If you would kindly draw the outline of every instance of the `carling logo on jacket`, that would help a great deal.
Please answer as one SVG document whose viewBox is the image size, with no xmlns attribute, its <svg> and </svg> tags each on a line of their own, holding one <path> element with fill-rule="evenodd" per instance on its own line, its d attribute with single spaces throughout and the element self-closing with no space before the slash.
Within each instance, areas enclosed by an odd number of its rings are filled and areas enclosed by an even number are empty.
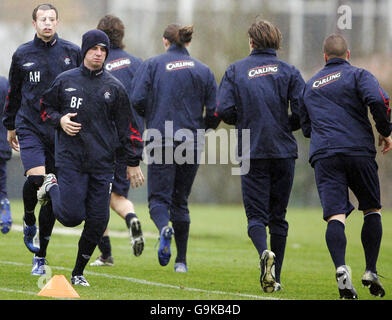
<svg viewBox="0 0 392 320">
<path fill-rule="evenodd" d="M 264 76 L 277 73 L 279 69 L 277 64 L 273 64 L 275 65 L 268 65 L 255 67 L 251 69 L 248 70 L 248 78 L 251 79 L 262 76 Z"/>
<path fill-rule="evenodd" d="M 337 71 L 337 72 L 332 73 L 322 77 L 314 81 L 312 87 L 313 88 L 315 89 L 320 88 L 326 85 L 336 81 L 340 79 L 341 75 L 341 71 Z"/>
<path fill-rule="evenodd" d="M 189 68 L 193 68 L 195 65 L 194 61 L 188 60 L 184 60 L 182 61 L 178 61 L 170 62 L 166 64 L 166 70 L 168 71 L 172 71 Z"/>
<path fill-rule="evenodd" d="M 106 70 L 110 72 L 111 71 L 115 71 L 125 67 L 129 67 L 131 64 L 131 60 L 128 58 L 122 58 L 108 62 L 105 66 Z"/>
</svg>

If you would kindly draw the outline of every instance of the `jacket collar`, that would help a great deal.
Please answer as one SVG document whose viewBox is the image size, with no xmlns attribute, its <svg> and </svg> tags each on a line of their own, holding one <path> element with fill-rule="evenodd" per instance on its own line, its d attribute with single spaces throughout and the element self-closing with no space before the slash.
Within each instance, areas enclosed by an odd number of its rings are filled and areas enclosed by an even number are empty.
<svg viewBox="0 0 392 320">
<path fill-rule="evenodd" d="M 276 56 L 276 50 L 271 48 L 266 48 L 264 49 L 253 49 L 250 54 L 250 55 L 265 54 L 272 55 Z"/>
<path fill-rule="evenodd" d="M 55 34 L 51 40 L 47 42 L 43 41 L 42 39 L 38 38 L 37 34 L 35 34 L 34 41 L 33 39 L 35 45 L 42 47 L 46 47 L 48 48 L 52 47 L 57 44 L 58 40 L 58 35 L 56 32 Z"/>
<path fill-rule="evenodd" d="M 91 70 L 87 68 L 84 64 L 83 62 L 80 66 L 80 68 L 83 74 L 90 77 L 96 77 L 101 76 L 104 72 L 104 68 L 102 68 L 98 70 Z"/>
<path fill-rule="evenodd" d="M 168 49 L 167 51 L 170 52 L 176 52 L 181 53 L 186 55 L 190 55 L 188 51 L 185 47 L 179 46 L 175 44 L 172 44 Z"/>
<path fill-rule="evenodd" d="M 333 59 L 329 59 L 326 63 L 326 66 L 333 64 L 346 64 L 344 63 L 350 64 L 346 59 L 338 58 L 331 58 Z"/>
</svg>

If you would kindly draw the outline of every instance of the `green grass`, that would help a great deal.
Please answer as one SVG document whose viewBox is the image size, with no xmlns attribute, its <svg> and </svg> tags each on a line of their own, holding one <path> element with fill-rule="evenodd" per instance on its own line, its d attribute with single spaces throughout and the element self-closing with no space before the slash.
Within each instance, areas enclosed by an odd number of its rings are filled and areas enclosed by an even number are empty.
<svg viewBox="0 0 392 320">
<path fill-rule="evenodd" d="M 91 287 L 75 287 L 82 299 L 141 300 L 245 300 L 271 298 L 303 300 L 334 300 L 338 298 L 338 292 L 334 274 L 334 268 L 327 249 L 324 238 L 326 224 L 322 219 L 321 209 L 289 209 L 287 216 L 290 225 L 283 270 L 281 279 L 284 290 L 271 294 L 266 294 L 261 291 L 259 282 L 258 255 L 247 235 L 246 217 L 242 206 L 190 205 L 192 221 L 188 249 L 188 260 L 189 272 L 185 274 L 178 274 L 172 271 L 176 252 L 174 241 L 172 247 L 172 258 L 168 266 L 162 268 L 158 263 L 156 250 L 157 232 L 148 214 L 147 205 L 135 204 L 146 238 L 144 253 L 139 258 L 132 255 L 128 237 L 111 237 L 112 251 L 115 261 L 115 267 L 86 267 L 85 275 Z M 0 236 L 0 300 L 11 299 L 15 300 L 48 299 L 36 295 L 40 290 L 37 284 L 39 277 L 30 276 L 32 256 L 24 246 L 22 231 L 11 230 L 9 234 Z M 360 237 L 360 232 L 363 219 L 361 213 L 355 210 L 349 218 L 346 228 L 347 244 L 346 263 L 352 267 L 354 285 L 360 298 L 368 300 L 378 299 L 370 295 L 367 288 L 363 288 L 360 282 L 364 269 L 364 257 Z M 75 260 L 79 236 L 53 234 L 48 250 L 47 258 L 53 274 L 63 274 L 69 279 Z M 387 292 L 383 300 L 392 298 L 392 282 L 391 278 L 392 262 L 392 212 L 384 212 L 383 219 L 384 232 L 377 270 L 387 278 L 381 279 Z M 22 203 L 18 201 L 11 201 L 14 225 L 22 225 Z M 126 232 L 125 222 L 113 212 L 109 224 L 110 230 Z M 99 253 L 97 249 L 91 260 L 95 259 Z M 62 227 L 60 223 L 56 222 L 56 227 Z"/>
</svg>

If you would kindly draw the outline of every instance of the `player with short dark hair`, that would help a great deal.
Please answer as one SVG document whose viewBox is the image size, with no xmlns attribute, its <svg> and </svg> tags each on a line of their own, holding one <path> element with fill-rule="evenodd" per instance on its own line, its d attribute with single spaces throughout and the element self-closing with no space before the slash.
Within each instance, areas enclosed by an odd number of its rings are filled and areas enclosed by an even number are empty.
<svg viewBox="0 0 392 320">
<path fill-rule="evenodd" d="M 102 30 L 91 30 L 83 34 L 81 47 L 83 62 L 80 67 L 63 73 L 57 77 L 50 87 L 44 94 L 42 100 L 42 113 L 45 121 L 56 129 L 56 166 L 58 170 L 58 184 L 55 175 L 48 174 L 37 195 L 38 199 L 43 202 L 50 201 L 57 220 L 67 227 L 74 227 L 85 221 L 83 231 L 79 241 L 77 256 L 71 279 L 73 285 L 90 286 L 83 275 L 84 269 L 101 238 L 107 226 L 109 219 L 111 187 L 114 171 L 116 152 L 117 148 L 123 148 L 127 169 L 127 176 L 133 187 L 139 187 L 145 180 L 139 166 L 143 146 L 141 142 L 132 138 L 132 134 L 137 129 L 131 113 L 129 98 L 125 89 L 121 82 L 104 69 L 104 63 L 110 51 L 110 40 Z"/>
<path fill-rule="evenodd" d="M 23 189 L 24 217 L 24 242 L 28 249 L 34 253 L 32 275 L 41 275 L 45 273 L 44 267 L 46 251 L 55 221 L 51 206 L 41 207 L 39 215 L 39 245 L 35 245 L 35 238 L 37 234 L 36 219 L 34 211 L 37 203 L 37 190 L 42 184 L 46 173 L 55 172 L 54 159 L 54 130 L 44 125 L 40 112 L 40 101 L 42 94 L 49 86 L 56 76 L 62 72 L 79 66 L 81 61 L 79 47 L 71 42 L 61 39 L 56 32 L 59 21 L 57 9 L 49 4 L 37 5 L 33 12 L 33 25 L 36 31 L 34 39 L 18 47 L 13 55 L 9 75 L 10 90 L 8 102 L 5 107 L 3 122 L 8 131 L 7 139 L 14 150 L 19 151 L 27 179 L 24 184 Z"/>
<path fill-rule="evenodd" d="M 301 125 L 305 136 L 310 138 L 310 162 L 314 170 L 317 187 L 323 210 L 323 218 L 327 223 L 326 242 L 336 270 L 336 277 L 340 298 L 349 299 L 358 299 L 357 293 L 352 282 L 350 269 L 346 264 L 345 258 L 347 241 L 345 234 L 346 219 L 355 208 L 349 201 L 349 188 L 353 192 L 359 203 L 358 209 L 364 212 L 364 220 L 361 233 L 361 240 L 365 254 L 366 266 L 362 281 L 363 285 L 368 286 L 372 295 L 383 297 L 385 292 L 378 278 L 376 266 L 382 235 L 380 188 L 377 168 L 375 143 L 372 126 L 368 116 L 368 107 L 373 117 L 379 136 L 379 145 L 384 145 L 381 153 L 386 154 L 392 147 L 389 100 L 387 94 L 380 86 L 376 78 L 366 70 L 352 66 L 348 61 L 350 54 L 346 41 L 341 35 L 332 34 L 325 39 L 323 47 L 326 64 L 324 68 L 307 82 L 303 94 L 303 104 L 301 110 Z"/>
<path fill-rule="evenodd" d="M 299 71 L 293 66 L 277 58 L 276 50 L 280 48 L 281 34 L 278 28 L 268 21 L 259 20 L 253 23 L 248 30 L 250 52 L 249 56 L 230 65 L 227 69 L 220 84 L 219 91 L 217 113 L 226 123 L 235 125 L 238 130 L 238 148 L 242 163 L 247 160 L 250 164 L 249 172 L 241 174 L 242 193 L 248 224 L 248 234 L 259 254 L 261 271 L 260 278 L 261 286 L 264 292 L 273 292 L 281 289 L 280 278 L 286 244 L 288 229 L 288 223 L 285 218 L 294 176 L 295 159 L 297 158 L 297 143 L 291 131 L 299 129 L 299 118 L 298 107 L 300 95 L 303 89 L 304 81 Z M 248 156 L 242 143 L 242 133 L 245 129 L 250 131 L 250 148 Z M 270 250 L 268 250 L 266 229 L 268 225 L 270 236 Z"/>
<path fill-rule="evenodd" d="M 193 33 L 193 26 L 181 26 L 177 24 L 171 24 L 164 29 L 163 42 L 166 52 L 143 62 L 135 76 L 135 83 L 131 96 L 132 105 L 140 115 L 145 116 L 146 129 L 160 133 L 159 139 L 152 138 L 146 141 L 146 149 L 151 148 L 153 154 L 161 154 L 163 162 L 157 161 L 148 164 L 148 198 L 150 215 L 160 234 L 160 243 L 158 251 L 158 260 L 163 267 L 169 263 L 171 255 L 170 245 L 173 233 L 177 249 L 177 255 L 174 266 L 175 272 L 188 272 L 186 256 L 189 235 L 190 219 L 188 204 L 188 199 L 198 168 L 197 155 L 201 152 L 196 143 L 197 129 L 217 128 L 219 121 L 214 115 L 217 85 L 213 74 L 208 67 L 190 56 L 186 48 L 191 41 Z M 175 154 L 181 147 L 184 137 L 176 137 L 175 133 L 182 129 L 186 129 L 189 134 L 186 141 L 187 147 L 182 149 L 181 154 L 185 153 L 186 160 L 182 163 L 176 160 Z M 173 132 L 166 132 L 165 128 L 168 123 L 173 126 Z M 171 220 L 172 227 L 168 226 Z"/>
<path fill-rule="evenodd" d="M 12 218 L 11 214 L 10 203 L 8 199 L 7 190 L 7 161 L 11 159 L 12 151 L 9 144 L 7 140 L 7 131 L 1 122 L 0 125 L 0 211 L 0 223 L 1 231 L 4 235 L 10 231 L 12 224 Z M 4 77 L 0 76 L 0 114 L 3 115 L 3 110 L 8 93 L 9 87 L 8 80 Z"/>
<path fill-rule="evenodd" d="M 133 78 L 136 71 L 142 62 L 142 60 L 131 55 L 123 50 L 125 46 L 123 42 L 125 28 L 123 23 L 120 18 L 112 15 L 106 15 L 100 19 L 97 28 L 108 35 L 110 42 L 110 49 L 109 54 L 105 62 L 105 69 L 122 82 L 129 96 L 131 91 Z M 135 213 L 134 204 L 127 198 L 130 187 L 130 183 L 126 175 L 126 163 L 122 149 L 118 149 L 116 160 L 116 165 L 111 197 L 110 205 L 113 210 L 124 219 L 129 230 L 131 239 L 131 245 L 135 256 L 140 256 L 144 248 L 144 240 L 140 222 Z M 101 253 L 95 261 L 89 265 L 98 266 L 114 266 L 114 260 L 112 254 L 109 232 L 107 229 L 98 245 Z M 135 110 L 131 108 L 133 118 L 137 123 L 140 130 L 140 136 L 134 137 L 141 139 L 144 127 L 144 122 L 143 118 L 139 116 Z"/>
</svg>

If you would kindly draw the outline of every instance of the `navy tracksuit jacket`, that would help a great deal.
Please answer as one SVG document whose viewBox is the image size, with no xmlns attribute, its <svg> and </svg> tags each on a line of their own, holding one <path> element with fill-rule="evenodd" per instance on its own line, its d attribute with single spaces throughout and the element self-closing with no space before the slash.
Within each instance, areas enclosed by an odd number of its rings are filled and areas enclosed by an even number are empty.
<svg viewBox="0 0 392 320">
<path fill-rule="evenodd" d="M 299 101 L 304 85 L 304 81 L 299 71 L 293 66 L 277 58 L 275 49 L 253 49 L 249 56 L 230 65 L 225 72 L 219 88 L 217 114 L 224 122 L 235 125 L 238 130 L 238 152 L 241 160 L 250 160 L 249 173 L 241 175 L 243 200 L 248 222 L 249 236 L 254 240 L 251 229 L 257 226 L 263 228 L 268 225 L 272 234 L 287 235 L 288 225 L 285 217 L 294 175 L 295 158 L 297 158 L 297 143 L 291 131 L 299 129 Z M 249 154 L 245 154 L 245 148 L 242 144 L 242 132 L 245 128 L 250 130 Z M 267 247 L 264 240 L 263 243 L 255 245 L 260 255 Z M 263 239 L 258 234 L 256 238 Z M 292 111 L 289 115 L 289 106 Z"/>
<path fill-rule="evenodd" d="M 46 43 L 36 36 L 33 40 L 22 45 L 17 49 L 13 55 L 9 75 L 10 90 L 8 104 L 6 105 L 3 120 L 4 126 L 9 130 L 21 128 L 26 128 L 32 130 L 40 136 L 46 142 L 50 144 L 54 144 L 54 130 L 44 124 L 40 116 L 40 100 L 43 93 L 51 84 L 58 74 L 62 72 L 79 66 L 81 62 L 80 49 L 74 44 L 60 38 L 56 34 L 50 42 Z"/>
<path fill-rule="evenodd" d="M 186 142 L 191 142 L 187 147 L 187 153 L 190 148 L 198 150 L 197 145 L 192 145 L 197 139 L 197 129 L 217 128 L 219 120 L 215 115 L 217 85 L 213 73 L 206 65 L 191 57 L 186 48 L 172 44 L 165 53 L 144 61 L 136 73 L 134 86 L 131 96 L 132 105 L 139 114 L 145 117 L 146 128 L 158 130 L 162 137 L 162 147 L 175 147 L 185 138 L 181 137 L 175 139 L 174 134 L 181 129 L 186 129 L 192 133 L 193 137 L 186 137 Z M 148 171 L 148 198 L 151 217 L 159 230 L 168 223 L 170 209 L 170 220 L 175 221 L 184 221 L 189 222 L 188 199 L 198 167 L 197 162 L 184 164 L 170 163 L 165 157 L 164 164 L 149 164 Z M 173 121 L 173 132 L 165 133 L 165 121 Z M 154 151 L 158 149 L 154 143 Z M 193 154 L 197 155 L 198 151 Z"/>
<path fill-rule="evenodd" d="M 131 138 L 132 130 L 136 130 L 132 119 L 129 99 L 124 87 L 119 80 L 103 69 L 91 71 L 82 64 L 79 68 L 72 69 L 59 75 L 48 90 L 44 94 L 42 100 L 42 118 L 56 129 L 55 158 L 58 169 L 59 186 L 53 186 L 49 191 L 55 217 L 64 225 L 70 227 L 75 226 L 86 220 L 83 236 L 93 243 L 98 243 L 107 225 L 109 217 L 110 189 L 113 178 L 116 151 L 120 146 L 124 151 L 127 166 L 139 166 L 143 146 L 141 142 Z M 64 132 L 60 124 L 61 117 L 68 113 L 78 113 L 72 120 L 82 125 L 80 132 L 75 136 L 70 136 Z"/>
<path fill-rule="evenodd" d="M 391 134 L 389 98 L 385 91 L 380 87 L 376 78 L 369 72 L 363 69 L 352 66 L 348 61 L 338 58 L 333 58 L 326 63 L 325 67 L 307 82 L 303 94 L 303 102 L 301 110 L 301 124 L 304 135 L 311 138 L 310 143 L 310 153 L 309 160 L 312 165 L 318 159 L 340 154 L 351 156 L 368 156 L 375 157 L 376 152 L 373 131 L 368 116 L 368 106 L 376 124 L 376 128 L 379 133 L 386 137 Z"/>
<path fill-rule="evenodd" d="M 291 131 L 299 129 L 299 99 L 303 89 L 304 81 L 299 71 L 294 67 L 278 59 L 274 49 L 254 49 L 249 56 L 229 66 L 226 71 L 220 84 L 217 110 L 217 114 L 228 124 L 234 124 L 238 130 L 238 142 L 239 156 L 242 156 L 242 129 L 250 129 L 250 159 L 270 159 L 297 158 L 297 143 Z M 291 116 L 288 111 L 290 105 Z"/>
<path fill-rule="evenodd" d="M 114 167 L 115 153 L 117 148 L 122 147 L 126 156 L 126 162 L 128 166 L 138 166 L 141 159 L 143 143 L 137 139 L 132 139 L 132 130 L 138 131 L 131 114 L 129 98 L 122 83 L 103 69 L 96 71 L 90 71 L 83 64 L 79 67 L 60 74 L 43 96 L 42 103 L 41 117 L 56 129 L 56 148 L 55 152 L 56 166 L 72 167 L 87 172 L 112 172 Z M 75 136 L 68 136 L 60 126 L 60 119 L 64 114 L 77 112 L 77 116 L 71 119 L 82 124 L 82 130 Z"/>
<path fill-rule="evenodd" d="M 9 160 L 11 157 L 12 153 L 11 148 L 7 140 L 7 129 L 2 125 L 4 124 L 0 123 L 0 159 L 3 160 Z M 0 77 L 0 113 L 2 116 L 8 93 L 9 87 L 8 80 L 4 77 Z"/>
<path fill-rule="evenodd" d="M 145 117 L 146 125 L 146 129 L 156 129 L 160 131 L 163 137 L 165 137 L 165 121 L 173 121 L 173 129 L 174 133 L 179 129 L 190 129 L 196 137 L 196 129 L 207 129 L 211 128 L 215 129 L 218 125 L 219 121 L 215 115 L 217 85 L 213 73 L 207 66 L 190 56 L 186 48 L 175 45 L 171 45 L 167 52 L 156 57 L 145 60 L 135 75 L 136 80 L 131 97 L 132 105 L 139 114 Z"/>
<path fill-rule="evenodd" d="M 111 47 L 107 58 L 105 62 L 105 70 L 109 72 L 119 80 L 124 86 L 127 92 L 129 97 L 130 97 L 132 89 L 132 85 L 135 74 L 138 68 L 141 64 L 142 60 L 131 55 L 120 48 L 116 47 Z M 144 120 L 132 107 L 131 109 L 133 118 L 136 123 L 139 130 L 140 135 L 144 134 L 143 133 L 144 125 Z M 135 133 L 135 138 L 139 134 Z"/>
</svg>

